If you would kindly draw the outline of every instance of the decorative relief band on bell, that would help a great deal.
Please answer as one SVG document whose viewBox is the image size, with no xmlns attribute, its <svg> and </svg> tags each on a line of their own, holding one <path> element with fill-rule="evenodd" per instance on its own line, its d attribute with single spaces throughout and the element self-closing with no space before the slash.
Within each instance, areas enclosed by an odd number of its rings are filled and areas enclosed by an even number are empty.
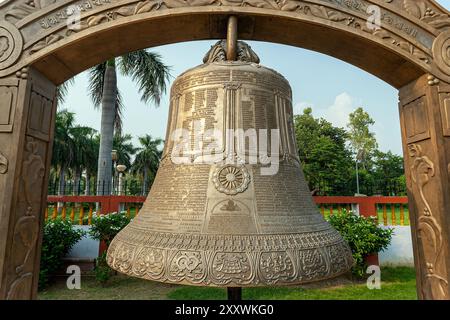
<svg viewBox="0 0 450 320">
<path fill-rule="evenodd" d="M 249 249 L 241 252 L 234 250 L 227 251 L 170 249 L 146 246 L 137 246 L 115 239 L 108 250 L 107 262 L 111 267 L 120 272 L 132 276 L 157 281 L 181 284 L 219 286 L 254 286 L 277 285 L 306 283 L 335 277 L 348 271 L 353 263 L 348 245 L 343 241 L 327 246 L 301 250 L 295 249 L 282 249 L 275 251 L 257 251 Z"/>
<path fill-rule="evenodd" d="M 133 243 L 144 246 L 156 247 L 169 249 L 226 251 L 230 250 L 245 251 L 274 251 L 292 249 L 308 249 L 332 245 L 342 242 L 342 238 L 338 232 L 330 227 L 329 224 L 324 224 L 325 229 L 312 232 L 277 234 L 260 234 L 238 235 L 212 234 L 200 234 L 157 232 L 153 232 L 135 227 L 134 222 L 116 236 L 113 242 L 117 241 L 127 243 Z"/>
</svg>

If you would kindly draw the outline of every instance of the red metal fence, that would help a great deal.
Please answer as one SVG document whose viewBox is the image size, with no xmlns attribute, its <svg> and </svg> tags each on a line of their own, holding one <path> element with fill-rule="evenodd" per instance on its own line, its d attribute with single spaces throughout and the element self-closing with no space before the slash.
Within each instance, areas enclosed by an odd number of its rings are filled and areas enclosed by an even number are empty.
<svg viewBox="0 0 450 320">
<path fill-rule="evenodd" d="M 379 223 L 385 225 L 409 225 L 408 197 L 394 197 L 376 196 L 372 197 L 322 196 L 316 196 L 318 197 L 313 197 L 320 210 L 323 215 L 332 214 L 336 211 L 339 212 L 344 209 L 349 210 L 353 210 L 358 209 L 360 214 L 367 217 L 371 216 L 379 218 Z"/>
<path fill-rule="evenodd" d="M 119 211 L 121 207 L 126 211 L 128 216 L 136 216 L 146 198 L 142 196 L 47 196 L 47 207 L 45 213 L 45 219 L 51 219 L 53 220 L 59 217 L 63 219 L 69 219 L 73 222 L 80 225 L 86 224 L 90 225 L 92 220 L 93 214 L 98 211 L 101 214 L 106 214 Z"/>
<path fill-rule="evenodd" d="M 48 196 L 46 214 L 46 219 L 55 219 L 59 217 L 70 220 L 78 224 L 90 224 L 94 213 L 98 210 L 100 214 L 106 214 L 122 210 L 126 211 L 129 216 L 136 216 L 146 198 L 142 196 Z M 336 196 L 314 196 L 314 200 L 318 206 L 322 215 L 327 216 L 343 210 L 359 210 L 360 215 L 378 217 L 379 223 L 385 225 L 409 225 L 409 213 L 407 205 L 408 201 L 407 197 L 358 197 Z"/>
</svg>

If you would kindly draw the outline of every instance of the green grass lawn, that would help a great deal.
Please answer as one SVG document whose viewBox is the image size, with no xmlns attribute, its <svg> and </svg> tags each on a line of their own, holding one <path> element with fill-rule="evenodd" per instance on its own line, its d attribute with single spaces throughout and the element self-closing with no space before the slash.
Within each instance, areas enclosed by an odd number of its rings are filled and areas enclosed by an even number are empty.
<svg viewBox="0 0 450 320">
<path fill-rule="evenodd" d="M 355 300 L 417 300 L 415 274 L 414 269 L 405 267 L 391 268 L 386 267 L 382 269 L 380 290 L 369 290 L 364 282 L 358 281 L 353 281 L 347 277 L 331 281 L 325 284 L 313 284 L 305 286 L 258 288 L 249 288 L 243 289 L 243 300 Z M 92 300 L 151 300 L 155 299 L 192 300 L 206 299 L 213 300 L 226 299 L 226 290 L 221 288 L 195 287 L 170 285 L 118 275 L 113 277 L 107 285 L 103 287 L 96 282 L 93 276 L 83 276 L 82 281 L 82 288 L 78 290 L 70 290 L 66 288 L 65 279 L 61 278 L 44 291 L 39 292 L 38 299 L 47 300 L 61 299 L 66 300 L 79 300 L 83 299 Z"/>
<path fill-rule="evenodd" d="M 396 205 L 395 212 L 395 224 L 396 226 L 400 226 L 401 219 L 400 218 L 400 208 Z M 409 211 L 407 207 L 404 207 L 404 223 L 405 227 L 410 225 L 409 215 Z M 392 214 L 390 205 L 387 205 L 387 212 L 386 212 L 388 220 L 388 225 L 392 226 L 393 225 L 392 220 Z M 378 216 L 378 220 L 380 224 L 383 224 L 383 210 L 381 206 L 380 205 L 377 209 Z"/>
</svg>

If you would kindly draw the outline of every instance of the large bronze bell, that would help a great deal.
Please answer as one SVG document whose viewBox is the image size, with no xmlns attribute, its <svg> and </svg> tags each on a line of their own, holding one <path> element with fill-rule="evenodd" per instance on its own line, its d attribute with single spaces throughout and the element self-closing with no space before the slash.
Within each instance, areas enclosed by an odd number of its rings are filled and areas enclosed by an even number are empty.
<svg viewBox="0 0 450 320">
<path fill-rule="evenodd" d="M 299 162 L 293 126 L 293 114 L 290 84 L 280 74 L 259 64 L 259 58 L 247 44 L 238 41 L 237 61 L 226 61 L 226 42 L 220 41 L 207 53 L 203 64 L 186 72 L 177 78 L 172 87 L 169 120 L 163 158 L 149 195 L 139 214 L 112 242 L 108 250 L 107 261 L 112 268 L 127 275 L 163 282 L 192 285 L 238 287 L 298 284 L 331 278 L 346 272 L 351 268 L 353 261 L 347 242 L 322 217 L 312 199 Z M 212 140 L 219 141 L 212 152 L 204 152 Z M 267 150 L 262 157 L 260 146 L 267 142 Z M 251 136 L 256 131 L 257 143 L 251 143 Z M 214 129 L 217 134 L 206 137 L 206 132 Z M 278 163 L 270 174 L 274 166 L 270 159 Z"/>
</svg>

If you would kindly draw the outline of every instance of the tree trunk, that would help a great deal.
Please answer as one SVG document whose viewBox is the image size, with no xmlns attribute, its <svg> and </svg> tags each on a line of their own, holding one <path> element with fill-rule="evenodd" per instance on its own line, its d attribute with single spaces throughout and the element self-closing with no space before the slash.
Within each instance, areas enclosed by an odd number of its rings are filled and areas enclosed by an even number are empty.
<svg viewBox="0 0 450 320">
<path fill-rule="evenodd" d="M 91 174 L 90 170 L 87 169 L 86 172 L 86 177 L 85 192 L 85 196 L 90 195 L 90 184 Z"/>
<path fill-rule="evenodd" d="M 74 184 L 73 195 L 78 195 L 80 194 L 80 190 L 81 174 L 81 168 L 77 168 L 75 169 L 74 178 Z"/>
<path fill-rule="evenodd" d="M 58 195 L 60 196 L 65 194 L 65 176 L 66 170 L 64 166 L 62 166 L 60 170 L 59 184 Z"/>
<path fill-rule="evenodd" d="M 101 131 L 98 165 L 97 184 L 97 195 L 111 195 L 112 167 L 112 158 L 111 154 L 113 147 L 114 124 L 115 116 L 115 107 L 117 91 L 117 76 L 115 67 L 113 63 L 108 63 L 105 71 L 102 104 Z"/>
<path fill-rule="evenodd" d="M 142 195 L 144 196 L 146 195 L 147 187 L 148 172 L 147 168 L 144 168 L 143 184 Z"/>
<path fill-rule="evenodd" d="M 59 185 L 58 195 L 60 196 L 64 196 L 65 194 L 65 186 L 66 180 L 65 182 L 66 169 L 63 165 L 60 170 Z M 58 213 L 60 213 L 64 204 L 65 203 L 59 202 L 58 201 L 57 207 Z"/>
</svg>

